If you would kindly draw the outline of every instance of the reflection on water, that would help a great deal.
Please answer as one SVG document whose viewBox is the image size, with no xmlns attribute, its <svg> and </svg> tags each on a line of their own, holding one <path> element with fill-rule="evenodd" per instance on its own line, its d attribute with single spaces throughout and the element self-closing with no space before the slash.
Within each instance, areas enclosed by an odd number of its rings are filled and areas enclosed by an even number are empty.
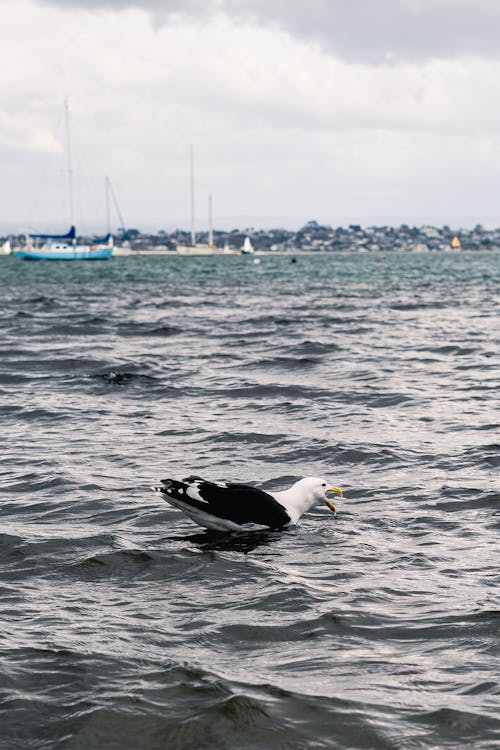
<svg viewBox="0 0 500 750">
<path fill-rule="evenodd" d="M 263 532 L 259 531 L 253 532 L 248 532 L 228 533 L 209 530 L 204 530 L 203 532 L 184 535 L 177 537 L 171 537 L 171 539 L 177 539 L 187 543 L 196 545 L 201 551 L 227 551 L 245 553 L 251 552 L 259 547 L 267 547 L 271 546 L 273 542 L 280 538 L 282 534 L 286 534 L 287 530 L 276 532 Z"/>
</svg>

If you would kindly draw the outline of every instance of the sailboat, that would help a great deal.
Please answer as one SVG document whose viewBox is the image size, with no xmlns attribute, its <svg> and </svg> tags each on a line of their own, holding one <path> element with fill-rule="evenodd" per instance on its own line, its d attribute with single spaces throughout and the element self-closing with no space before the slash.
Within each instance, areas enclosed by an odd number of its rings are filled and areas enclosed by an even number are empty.
<svg viewBox="0 0 500 750">
<path fill-rule="evenodd" d="M 129 239 L 125 221 L 120 208 L 111 179 L 105 175 L 106 216 L 107 224 L 107 233 L 111 234 L 111 224 L 110 199 L 112 199 L 117 216 L 120 223 L 120 231 L 122 235 L 120 244 L 113 244 L 113 257 L 118 256 L 133 255 L 137 254 L 137 250 L 132 248 Z"/>
<path fill-rule="evenodd" d="M 14 255 L 19 258 L 30 260 L 106 260 L 112 256 L 113 248 L 113 238 L 109 232 L 105 237 L 97 238 L 90 244 L 77 244 L 76 229 L 74 223 L 74 206 L 73 175 L 71 159 L 71 149 L 69 129 L 69 109 L 67 100 L 65 100 L 65 116 L 68 171 L 68 183 L 71 227 L 66 234 L 36 234 L 30 233 L 26 235 L 25 246 L 14 248 Z"/>
<path fill-rule="evenodd" d="M 91 244 L 76 244 L 76 230 L 73 224 L 69 231 L 64 235 L 46 234 L 27 234 L 25 247 L 17 247 L 14 251 L 14 256 L 27 260 L 106 260 L 111 257 L 113 250 L 113 240 L 111 235 L 97 239 Z M 36 244 L 36 240 L 46 240 L 40 245 Z"/>
<path fill-rule="evenodd" d="M 240 250 L 241 254 L 252 254 L 255 252 L 249 236 L 247 235 L 245 238 L 243 245 Z"/>
<path fill-rule="evenodd" d="M 216 253 L 217 249 L 213 240 L 212 215 L 212 198 L 210 194 L 208 206 L 209 210 L 209 220 L 208 243 L 196 243 L 195 219 L 194 180 L 194 165 L 193 146 L 190 147 L 190 176 L 191 198 L 191 243 L 187 245 L 177 245 L 176 252 L 180 255 L 212 255 Z"/>
</svg>

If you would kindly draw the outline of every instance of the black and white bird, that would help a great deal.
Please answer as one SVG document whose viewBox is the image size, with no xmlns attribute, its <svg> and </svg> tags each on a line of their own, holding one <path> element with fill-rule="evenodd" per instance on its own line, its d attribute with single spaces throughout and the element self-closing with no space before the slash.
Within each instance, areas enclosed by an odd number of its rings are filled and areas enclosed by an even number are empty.
<svg viewBox="0 0 500 750">
<path fill-rule="evenodd" d="M 152 489 L 163 494 L 166 501 L 183 512 L 199 525 L 209 529 L 221 531 L 247 531 L 277 529 L 296 524 L 303 514 L 320 503 L 325 503 L 334 514 L 337 510 L 331 500 L 327 498 L 327 493 L 335 493 L 342 496 L 344 492 L 338 487 L 332 487 L 324 478 L 306 477 L 294 483 L 290 489 L 279 492 L 269 492 L 248 485 L 210 482 L 198 476 L 190 476 L 182 480 L 166 479 Z"/>
</svg>

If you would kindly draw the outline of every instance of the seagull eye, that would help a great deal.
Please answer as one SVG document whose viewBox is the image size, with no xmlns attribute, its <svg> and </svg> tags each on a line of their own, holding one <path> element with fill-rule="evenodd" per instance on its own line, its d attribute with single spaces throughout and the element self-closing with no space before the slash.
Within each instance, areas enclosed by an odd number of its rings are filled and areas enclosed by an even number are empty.
<svg viewBox="0 0 500 750">
<path fill-rule="evenodd" d="M 324 483 L 323 482 L 322 487 L 326 487 L 326 483 Z"/>
</svg>

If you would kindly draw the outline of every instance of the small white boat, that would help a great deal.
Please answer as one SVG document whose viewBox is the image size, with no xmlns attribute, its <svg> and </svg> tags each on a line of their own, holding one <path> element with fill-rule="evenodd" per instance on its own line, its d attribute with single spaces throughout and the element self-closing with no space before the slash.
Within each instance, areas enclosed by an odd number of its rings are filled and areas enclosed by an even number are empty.
<svg viewBox="0 0 500 750">
<path fill-rule="evenodd" d="M 216 246 L 206 243 L 195 243 L 188 245 L 177 245 L 176 251 L 178 255 L 195 256 L 201 256 L 212 255 L 216 253 Z"/>
<path fill-rule="evenodd" d="M 249 236 L 246 236 L 244 242 L 243 246 L 241 248 L 241 253 L 244 254 L 253 254 L 255 251 L 250 238 Z"/>
<path fill-rule="evenodd" d="M 125 241 L 120 245 L 114 245 L 113 248 L 113 254 L 112 252 L 113 257 L 118 256 L 127 256 L 139 254 L 137 250 L 132 249 L 129 242 Z"/>
</svg>

